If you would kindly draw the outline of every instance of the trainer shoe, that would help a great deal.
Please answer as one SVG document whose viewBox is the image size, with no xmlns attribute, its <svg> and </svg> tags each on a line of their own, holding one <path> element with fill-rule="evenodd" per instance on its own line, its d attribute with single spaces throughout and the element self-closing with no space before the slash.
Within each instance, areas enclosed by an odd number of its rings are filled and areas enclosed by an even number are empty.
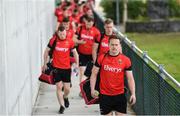
<svg viewBox="0 0 180 116">
<path fill-rule="evenodd" d="M 80 92 L 79 92 L 79 97 L 83 98 L 82 97 L 82 93 Z"/>
<path fill-rule="evenodd" d="M 69 106 L 69 102 L 68 98 L 64 98 L 64 104 L 67 109 Z"/>
<path fill-rule="evenodd" d="M 62 114 L 63 114 L 65 109 L 62 105 L 59 110 L 59 113 Z"/>
</svg>

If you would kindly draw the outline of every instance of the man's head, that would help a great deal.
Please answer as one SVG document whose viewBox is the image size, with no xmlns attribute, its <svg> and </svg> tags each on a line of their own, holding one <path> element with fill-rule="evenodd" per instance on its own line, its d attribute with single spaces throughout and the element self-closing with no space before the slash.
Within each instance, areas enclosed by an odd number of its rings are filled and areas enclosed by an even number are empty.
<svg viewBox="0 0 180 116">
<path fill-rule="evenodd" d="M 85 19 L 84 17 L 85 21 L 84 19 L 86 27 L 87 28 L 91 28 L 93 26 L 94 22 L 94 17 L 92 16 L 85 15 Z"/>
<path fill-rule="evenodd" d="M 122 53 L 121 42 L 120 38 L 119 38 L 115 35 L 111 35 L 109 38 L 109 52 L 111 55 L 115 55 L 113 56 L 120 54 L 118 53 Z"/>
<path fill-rule="evenodd" d="M 68 17 L 64 17 L 62 22 L 62 26 L 66 27 L 65 28 L 65 30 L 69 30 L 70 26 L 70 22 Z"/>
<path fill-rule="evenodd" d="M 64 26 L 62 25 L 60 25 L 57 31 L 57 35 L 60 37 L 58 38 L 62 40 L 66 39 L 66 31 Z"/>
<path fill-rule="evenodd" d="M 68 17 L 69 16 L 68 12 L 69 14 L 68 7 L 67 6 L 63 8 L 63 15 L 64 17 Z"/>
<path fill-rule="evenodd" d="M 106 19 L 104 23 L 104 27 L 106 35 L 112 35 L 113 31 L 113 28 L 114 24 L 112 19 L 108 18 L 109 19 Z"/>
<path fill-rule="evenodd" d="M 93 11 L 89 8 L 87 8 L 87 12 L 85 13 L 89 16 L 92 16 L 93 15 Z"/>
<path fill-rule="evenodd" d="M 74 8 L 73 15 L 75 16 L 79 15 L 77 14 L 79 13 L 77 7 L 75 10 Z"/>
</svg>

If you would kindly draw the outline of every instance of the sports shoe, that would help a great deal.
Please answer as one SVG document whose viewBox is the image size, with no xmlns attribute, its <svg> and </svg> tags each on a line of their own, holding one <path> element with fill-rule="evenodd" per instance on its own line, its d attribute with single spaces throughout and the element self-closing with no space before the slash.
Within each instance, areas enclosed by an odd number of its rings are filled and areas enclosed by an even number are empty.
<svg viewBox="0 0 180 116">
<path fill-rule="evenodd" d="M 68 98 L 64 98 L 64 104 L 67 109 L 69 106 L 69 102 Z"/>
<path fill-rule="evenodd" d="M 82 98 L 82 93 L 80 91 L 79 96 L 80 97 Z"/>
<path fill-rule="evenodd" d="M 59 110 L 59 113 L 62 114 L 63 114 L 65 109 L 62 105 Z"/>
</svg>

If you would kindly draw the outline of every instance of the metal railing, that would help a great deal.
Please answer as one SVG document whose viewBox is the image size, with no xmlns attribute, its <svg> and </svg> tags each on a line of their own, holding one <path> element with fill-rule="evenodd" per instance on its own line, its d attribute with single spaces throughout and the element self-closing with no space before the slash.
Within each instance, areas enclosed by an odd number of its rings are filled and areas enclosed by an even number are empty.
<svg viewBox="0 0 180 116">
<path fill-rule="evenodd" d="M 115 33 L 119 36 L 120 36 L 121 39 L 132 48 L 132 51 L 133 49 L 136 53 L 140 54 L 140 55 L 146 62 L 150 62 L 151 63 L 158 69 L 159 69 L 159 73 L 163 74 L 165 76 L 169 79 L 179 88 L 180 88 L 180 83 L 176 80 L 164 69 L 162 64 L 157 64 L 153 59 L 149 57 L 146 51 L 143 52 L 143 51 L 136 46 L 134 41 L 130 41 L 127 37 L 120 32 L 114 27 L 113 29 Z M 105 18 L 104 17 L 99 15 L 100 14 L 96 14 L 100 16 L 99 17 L 104 23 Z M 100 29 L 101 31 L 104 29 Z"/>
<path fill-rule="evenodd" d="M 147 62 L 149 62 L 153 64 L 158 70 L 159 68 L 159 74 L 160 72 L 162 76 L 162 73 L 164 75 L 169 79 L 179 88 L 180 88 L 180 83 L 176 80 L 164 69 L 162 64 L 158 64 L 151 58 L 147 55 L 147 52 L 144 52 L 138 48 L 135 44 L 136 43 L 129 40 L 129 39 L 120 32 L 119 33 L 118 30 L 114 28 L 114 30 L 117 34 L 118 33 L 118 34 L 126 43 L 127 44 L 130 46 L 131 46 L 132 50 L 134 50 L 136 52 L 140 53 L 141 57 Z"/>
<path fill-rule="evenodd" d="M 132 42 L 125 36 L 115 28 L 114 27 L 114 32 L 123 40 L 122 43 L 123 53 L 129 57 L 131 59 L 132 63 L 132 68 L 135 80 L 136 86 L 136 92 L 137 100 L 136 104 L 132 107 L 136 114 L 139 115 L 168 115 L 172 114 L 175 115 L 180 114 L 180 93 L 176 90 L 178 89 L 179 91 L 180 86 L 179 82 L 178 82 L 168 73 L 165 70 L 161 64 L 158 64 L 147 55 L 147 52 L 140 50 L 135 44 L 135 42 Z M 96 25 L 100 30 L 102 32 L 104 31 L 103 27 L 104 23 L 104 17 L 98 14 L 94 11 L 95 18 L 96 22 Z M 166 77 L 172 81 L 177 87 L 175 88 L 170 84 L 169 83 L 165 77 Z M 127 95 L 129 98 L 129 93 Z"/>
</svg>

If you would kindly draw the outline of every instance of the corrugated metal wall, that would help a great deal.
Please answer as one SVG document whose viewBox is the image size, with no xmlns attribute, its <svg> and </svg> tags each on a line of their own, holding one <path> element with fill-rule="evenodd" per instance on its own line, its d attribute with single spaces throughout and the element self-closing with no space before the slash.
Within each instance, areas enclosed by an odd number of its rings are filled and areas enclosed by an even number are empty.
<svg viewBox="0 0 180 116">
<path fill-rule="evenodd" d="M 54 0 L 0 0 L 0 84 L 0 114 L 4 114 L 9 115 L 13 114 L 17 115 L 24 114 L 31 114 L 32 109 L 32 105 L 34 104 L 38 90 L 39 86 L 38 77 L 39 76 L 42 63 L 42 53 L 45 48 L 49 38 L 50 38 L 54 31 L 55 27 L 55 18 L 53 13 L 54 11 L 55 4 Z"/>
</svg>

